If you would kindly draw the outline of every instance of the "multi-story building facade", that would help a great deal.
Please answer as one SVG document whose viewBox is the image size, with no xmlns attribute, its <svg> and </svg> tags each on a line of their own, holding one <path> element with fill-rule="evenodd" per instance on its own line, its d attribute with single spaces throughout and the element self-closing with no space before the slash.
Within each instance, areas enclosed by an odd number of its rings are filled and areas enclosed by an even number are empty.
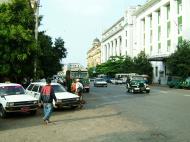
<svg viewBox="0 0 190 142">
<path fill-rule="evenodd" d="M 103 31 L 102 38 L 101 55 L 102 59 L 101 57 L 101 62 L 103 63 L 107 61 L 112 56 L 119 56 L 123 55 L 123 49 L 124 51 L 123 45 L 124 41 L 123 43 L 123 30 L 125 25 L 125 21 L 123 16 L 122 18 L 121 18 L 114 24 L 104 32 Z"/>
<path fill-rule="evenodd" d="M 129 56 L 133 56 L 133 31 L 133 26 L 134 16 L 132 16 L 132 13 L 135 11 L 136 7 L 130 7 L 125 13 L 123 17 L 122 17 L 102 34 L 102 38 L 101 57 L 101 61 L 102 63 L 107 61 L 112 56 L 123 56 L 127 55 Z"/>
<path fill-rule="evenodd" d="M 178 42 L 183 39 L 190 40 L 190 20 L 188 19 L 188 15 L 190 12 L 190 0 L 150 0 L 133 14 L 136 18 L 135 20 L 134 35 L 136 38 L 132 41 L 137 44 L 133 47 L 138 50 L 137 54 L 141 51 L 145 51 L 149 58 L 152 64 L 153 68 L 153 82 L 158 83 L 160 80 L 162 84 L 166 84 L 168 72 L 167 67 L 165 62 L 168 56 L 175 52 L 177 49 Z"/>
<path fill-rule="evenodd" d="M 93 40 L 92 48 L 90 48 L 90 49 L 87 53 L 87 66 L 88 68 L 93 67 L 95 67 L 101 63 L 101 44 L 100 40 L 96 38 L 96 39 Z"/>
<path fill-rule="evenodd" d="M 161 82 L 161 84 L 166 84 L 169 71 L 167 68 L 166 63 L 167 57 L 176 51 L 177 49 L 178 42 L 184 39 L 190 40 L 190 20 L 188 20 L 188 15 L 190 12 L 190 0 L 149 0 L 143 5 L 128 9 L 125 13 L 125 15 L 109 28 L 102 34 L 101 61 L 102 63 L 107 61 L 110 56 L 121 55 L 127 55 L 131 57 L 137 56 L 141 51 L 145 51 L 153 67 L 153 82 L 156 83 Z"/>
</svg>

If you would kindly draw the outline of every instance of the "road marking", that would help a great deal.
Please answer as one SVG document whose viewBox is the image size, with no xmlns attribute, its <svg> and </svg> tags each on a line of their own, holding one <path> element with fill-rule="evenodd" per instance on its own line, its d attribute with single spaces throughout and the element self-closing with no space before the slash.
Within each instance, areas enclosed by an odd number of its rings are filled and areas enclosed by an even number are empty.
<svg viewBox="0 0 190 142">
<path fill-rule="evenodd" d="M 189 97 L 190 97 L 190 95 L 183 95 Z"/>
</svg>

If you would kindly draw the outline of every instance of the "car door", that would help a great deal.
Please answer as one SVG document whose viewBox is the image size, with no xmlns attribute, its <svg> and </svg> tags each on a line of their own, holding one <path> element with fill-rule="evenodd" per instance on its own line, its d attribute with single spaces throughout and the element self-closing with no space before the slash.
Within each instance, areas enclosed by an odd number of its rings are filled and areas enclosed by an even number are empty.
<svg viewBox="0 0 190 142">
<path fill-rule="evenodd" d="M 36 98 L 37 99 L 39 99 L 40 95 L 39 91 L 40 85 L 37 84 L 36 83 L 32 89 L 32 96 Z"/>
<path fill-rule="evenodd" d="M 32 89 L 34 86 L 34 84 L 30 84 L 26 89 L 26 94 L 29 95 L 33 96 Z"/>
</svg>

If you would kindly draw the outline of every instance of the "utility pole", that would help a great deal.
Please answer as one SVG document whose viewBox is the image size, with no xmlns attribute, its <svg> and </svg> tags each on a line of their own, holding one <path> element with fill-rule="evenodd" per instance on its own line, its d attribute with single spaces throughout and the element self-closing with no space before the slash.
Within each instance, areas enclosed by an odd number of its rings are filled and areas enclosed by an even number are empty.
<svg viewBox="0 0 190 142">
<path fill-rule="evenodd" d="M 39 19 L 39 14 L 40 0 L 35 0 L 35 6 L 36 4 L 35 11 L 35 36 L 36 48 L 38 45 L 38 33 Z M 34 60 L 34 80 L 38 79 L 37 78 L 37 55 L 35 55 Z"/>
</svg>

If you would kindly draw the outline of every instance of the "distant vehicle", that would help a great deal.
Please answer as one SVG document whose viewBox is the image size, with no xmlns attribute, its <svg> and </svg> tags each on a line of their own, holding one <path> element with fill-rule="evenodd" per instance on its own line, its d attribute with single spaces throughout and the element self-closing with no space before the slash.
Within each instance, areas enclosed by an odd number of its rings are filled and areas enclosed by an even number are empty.
<svg viewBox="0 0 190 142">
<path fill-rule="evenodd" d="M 143 92 L 149 93 L 150 91 L 149 85 L 146 83 L 143 77 L 144 76 L 138 75 L 134 75 L 136 76 L 132 76 L 130 79 L 126 84 L 127 91 L 132 93 Z"/>
<path fill-rule="evenodd" d="M 123 80 L 122 79 L 118 79 L 115 78 L 111 79 L 111 83 L 116 84 L 123 84 Z"/>
<path fill-rule="evenodd" d="M 167 81 L 167 85 L 171 88 L 182 88 L 183 84 L 184 79 L 183 81 L 182 77 L 176 76 L 169 76 Z"/>
<path fill-rule="evenodd" d="M 7 113 L 14 112 L 30 112 L 31 114 L 35 114 L 37 110 L 38 104 L 38 100 L 35 98 L 31 96 L 25 94 L 25 90 L 24 89 L 20 84 L 10 83 L 0 83 L 0 116 L 1 118 L 5 118 L 7 115 Z"/>
<path fill-rule="evenodd" d="M 89 77 L 87 69 L 83 67 L 83 66 L 78 63 L 71 63 L 67 65 L 66 64 L 64 71 L 65 69 L 66 82 L 72 82 L 73 80 L 80 79 L 80 81 L 83 85 L 84 89 L 84 92 L 89 92 L 90 90 L 90 84 Z M 67 88 L 70 88 L 70 85 L 72 84 L 67 83 Z M 70 91 L 69 89 L 68 91 Z"/>
<path fill-rule="evenodd" d="M 107 81 L 106 83 L 105 79 L 101 78 L 96 78 L 94 81 L 94 87 L 101 87 L 102 86 L 103 87 L 107 87 Z"/>
<path fill-rule="evenodd" d="M 135 73 L 117 73 L 116 75 L 115 73 L 115 78 L 118 79 L 124 80 L 123 81 L 123 83 L 126 83 L 128 77 L 136 75 L 139 75 Z"/>
<path fill-rule="evenodd" d="M 79 96 L 76 95 L 72 93 L 67 92 L 63 86 L 58 83 L 51 83 L 52 86 L 54 90 L 56 98 L 57 98 L 57 103 L 56 105 L 54 101 L 53 100 L 53 104 L 55 108 L 59 107 L 57 108 L 68 107 L 75 108 L 79 106 Z M 46 85 L 46 82 L 34 82 L 30 84 L 26 89 L 26 93 L 31 96 L 37 98 L 35 99 L 39 100 L 40 94 L 42 87 Z"/>
</svg>

